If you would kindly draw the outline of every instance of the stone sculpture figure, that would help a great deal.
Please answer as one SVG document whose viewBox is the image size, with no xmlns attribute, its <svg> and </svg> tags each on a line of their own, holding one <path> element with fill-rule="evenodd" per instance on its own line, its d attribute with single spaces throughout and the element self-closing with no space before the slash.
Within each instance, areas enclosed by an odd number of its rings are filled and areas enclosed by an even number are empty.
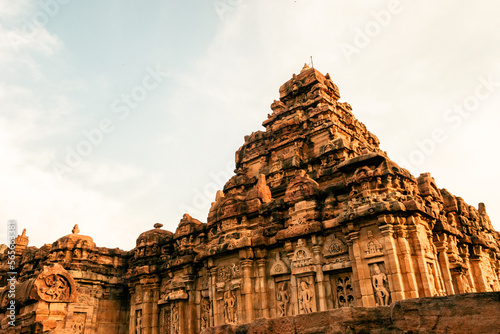
<svg viewBox="0 0 500 334">
<path fill-rule="evenodd" d="M 236 323 L 236 300 L 234 295 L 232 291 L 231 292 L 230 290 L 225 292 L 224 297 L 224 312 L 225 322 L 228 323 Z"/>
<path fill-rule="evenodd" d="M 286 282 L 282 282 L 279 286 L 278 288 L 277 295 L 277 302 L 278 316 L 285 316 L 287 315 L 287 311 L 290 298 L 289 295 Z"/>
<path fill-rule="evenodd" d="M 180 321 L 179 314 L 179 308 L 177 304 L 174 304 L 172 308 L 172 333 L 175 334 L 179 334 L 180 332 L 180 324 L 179 319 Z"/>
<path fill-rule="evenodd" d="M 460 273 L 459 278 L 461 282 L 461 284 L 463 288 L 463 293 L 468 293 L 472 292 L 470 285 L 466 276 L 466 271 L 464 270 L 463 269 Z"/>
<path fill-rule="evenodd" d="M 310 286 L 306 280 L 304 280 L 300 282 L 299 289 L 299 306 L 300 310 L 304 313 L 312 313 L 313 311 L 313 297 L 314 295 Z"/>
<path fill-rule="evenodd" d="M 388 282 L 387 275 L 381 271 L 378 264 L 374 264 L 373 267 L 372 282 L 375 292 L 377 304 L 378 305 L 386 306 L 389 305 L 389 299 L 390 295 L 388 289 L 384 285 Z"/>
<path fill-rule="evenodd" d="M 138 310 L 136 313 L 136 334 L 142 334 L 142 310 Z"/>
<path fill-rule="evenodd" d="M 45 296 L 46 300 L 55 301 L 62 301 L 68 298 L 70 293 L 70 289 L 67 281 L 62 277 L 58 275 L 53 274 L 46 277 L 44 281 L 46 287 L 42 288 L 41 291 Z"/>
<path fill-rule="evenodd" d="M 201 329 L 205 329 L 209 327 L 210 306 L 210 302 L 208 298 L 203 298 L 201 304 Z"/>
<path fill-rule="evenodd" d="M 435 279 L 434 277 L 432 265 L 429 263 L 428 264 L 428 272 L 429 276 L 430 288 L 431 296 L 438 296 L 439 294 L 436 288 Z"/>
</svg>

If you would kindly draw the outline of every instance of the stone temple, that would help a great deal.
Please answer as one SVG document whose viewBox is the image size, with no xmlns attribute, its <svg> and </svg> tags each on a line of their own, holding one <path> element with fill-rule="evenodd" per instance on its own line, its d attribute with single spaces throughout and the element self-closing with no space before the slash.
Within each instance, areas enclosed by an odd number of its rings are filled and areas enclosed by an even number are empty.
<svg viewBox="0 0 500 334">
<path fill-rule="evenodd" d="M 80 234 L 77 226 L 67 235 L 40 248 L 29 246 L 26 231 L 15 239 L 15 268 L 9 268 L 9 246 L 0 246 L 0 333 L 237 333 L 367 333 L 440 332 L 435 328 L 455 328 L 455 332 L 473 325 L 477 334 L 487 326 L 497 325 L 495 333 L 500 326 L 500 271 L 500 234 L 494 230 L 483 203 L 476 208 L 438 185 L 428 172 L 415 177 L 392 161 L 379 147 L 379 141 L 352 113 L 349 103 L 340 102 L 339 90 L 329 76 L 306 66 L 279 88 L 280 99 L 271 104 L 272 112 L 263 123 L 265 130 L 251 133 L 237 152 L 235 174 L 216 195 L 205 224 L 185 213 L 174 233 L 163 229 L 161 224 L 139 235 L 134 249 L 127 251 L 98 247 L 90 236 Z M 15 327 L 10 322 L 12 300 L 15 304 Z M 16 283 L 12 283 L 9 272 L 16 272 Z M 16 297 L 8 296 L 14 288 Z"/>
</svg>

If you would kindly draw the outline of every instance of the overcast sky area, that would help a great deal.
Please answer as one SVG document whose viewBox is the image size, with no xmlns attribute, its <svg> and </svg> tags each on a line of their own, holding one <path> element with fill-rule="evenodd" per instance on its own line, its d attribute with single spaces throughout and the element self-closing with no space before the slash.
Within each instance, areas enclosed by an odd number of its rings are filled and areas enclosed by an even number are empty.
<svg viewBox="0 0 500 334">
<path fill-rule="evenodd" d="M 244 136 L 261 129 L 273 101 L 279 98 L 278 88 L 313 58 L 314 68 L 330 75 L 341 91 L 341 100 L 352 104 L 354 114 L 378 138 L 389 157 L 416 176 L 430 171 L 439 188 L 445 188 L 472 205 L 484 202 L 495 229 L 500 230 L 499 154 L 500 98 L 500 1 L 457 2 L 453 1 L 272 1 L 240 0 L 154 1 L 0 0 L 0 243 L 6 243 L 7 220 L 17 219 L 20 231 L 26 227 L 31 245 L 39 247 L 70 233 L 74 224 L 79 224 L 81 234 L 91 235 L 98 246 L 131 250 L 139 234 L 161 221 L 166 229 L 174 232 L 184 211 L 204 222 L 216 192 L 233 175 L 235 151 L 244 143 Z"/>
</svg>

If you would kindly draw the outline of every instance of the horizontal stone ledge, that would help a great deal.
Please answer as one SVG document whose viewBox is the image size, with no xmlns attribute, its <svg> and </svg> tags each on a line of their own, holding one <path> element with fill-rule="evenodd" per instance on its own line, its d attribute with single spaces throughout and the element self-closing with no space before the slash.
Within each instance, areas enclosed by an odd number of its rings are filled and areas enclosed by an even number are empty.
<svg viewBox="0 0 500 334">
<path fill-rule="evenodd" d="M 259 318 L 250 323 L 238 325 L 224 325 L 208 328 L 200 333 L 205 334 L 230 334 L 275 333 L 302 334 L 310 333 L 321 334 L 354 333 L 399 333 L 472 333 L 477 334 L 496 333 L 500 327 L 500 292 L 488 292 L 486 293 L 475 293 L 447 296 L 410 299 L 394 302 L 389 306 L 367 307 L 348 307 L 328 311 L 277 318 Z"/>
</svg>

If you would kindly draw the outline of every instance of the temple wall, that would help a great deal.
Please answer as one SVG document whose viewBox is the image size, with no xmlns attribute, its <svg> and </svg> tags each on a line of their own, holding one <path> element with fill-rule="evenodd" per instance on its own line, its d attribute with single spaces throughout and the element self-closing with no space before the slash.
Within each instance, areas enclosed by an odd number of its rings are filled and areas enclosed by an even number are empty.
<svg viewBox="0 0 500 334">
<path fill-rule="evenodd" d="M 89 236 L 79 234 L 77 225 L 70 234 L 40 248 L 29 247 L 25 230 L 16 240 L 17 304 L 16 329 L 8 326 L 8 247 L 0 248 L 0 326 L 4 333 L 80 333 L 189 334 L 224 325 L 228 328 L 266 318 L 274 318 L 268 325 L 288 323 L 293 319 L 318 319 L 325 316 L 340 317 L 353 328 L 363 323 L 361 315 L 380 316 L 398 332 L 398 321 L 387 316 L 390 305 L 409 305 L 403 300 L 447 296 L 466 293 L 500 291 L 500 234 L 494 230 L 483 203 L 476 208 L 444 189 L 440 189 L 428 172 L 415 177 L 392 161 L 379 147 L 379 141 L 353 116 L 349 103 L 341 102 L 338 87 L 326 76 L 314 69 L 305 68 L 280 88 L 280 100 L 271 104 L 272 113 L 263 123 L 265 130 L 252 133 L 237 152 L 235 174 L 216 195 L 205 224 L 185 213 L 175 232 L 164 230 L 161 223 L 138 236 L 135 249 L 127 251 L 97 247 Z"/>
</svg>

